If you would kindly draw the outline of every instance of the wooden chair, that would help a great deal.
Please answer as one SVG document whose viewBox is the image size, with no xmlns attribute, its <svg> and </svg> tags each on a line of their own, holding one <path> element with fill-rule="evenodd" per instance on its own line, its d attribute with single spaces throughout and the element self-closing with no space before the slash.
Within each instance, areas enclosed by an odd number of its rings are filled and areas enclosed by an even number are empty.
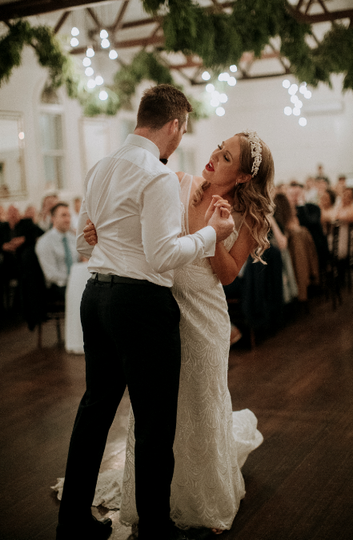
<svg viewBox="0 0 353 540">
<path fill-rule="evenodd" d="M 61 323 L 65 318 L 65 301 L 57 301 L 47 302 L 46 316 L 46 320 L 38 322 L 37 326 L 38 330 L 37 337 L 37 346 L 40 350 L 42 347 L 42 333 L 43 325 L 47 322 L 51 320 L 55 320 L 57 338 L 57 342 L 58 346 L 64 346 L 64 341 L 61 330 Z"/>
</svg>

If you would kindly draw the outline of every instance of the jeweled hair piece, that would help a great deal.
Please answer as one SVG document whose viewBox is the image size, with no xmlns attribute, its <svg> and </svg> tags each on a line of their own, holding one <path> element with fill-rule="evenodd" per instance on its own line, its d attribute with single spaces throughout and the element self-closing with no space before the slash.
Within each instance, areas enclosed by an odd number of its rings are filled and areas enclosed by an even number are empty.
<svg viewBox="0 0 353 540">
<path fill-rule="evenodd" d="M 244 130 L 243 133 L 247 135 L 250 144 L 251 150 L 251 156 L 253 159 L 252 170 L 251 168 L 252 179 L 258 173 L 262 160 L 262 147 L 260 139 L 255 131 L 248 130 Z"/>
</svg>

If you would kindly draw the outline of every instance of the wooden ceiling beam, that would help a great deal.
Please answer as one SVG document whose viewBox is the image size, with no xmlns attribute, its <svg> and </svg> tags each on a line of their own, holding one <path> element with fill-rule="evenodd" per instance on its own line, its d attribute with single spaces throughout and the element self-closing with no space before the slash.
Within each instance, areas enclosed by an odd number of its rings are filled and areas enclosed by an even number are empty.
<svg viewBox="0 0 353 540">
<path fill-rule="evenodd" d="M 108 0 L 95 0 L 93 1 L 85 0 L 21 0 L 17 2 L 8 2 L 10 3 L 0 5 L 0 20 L 8 19 L 8 20 L 27 17 L 56 11 L 69 10 L 80 8 L 90 5 L 100 5 L 104 3 L 109 3 Z"/>
</svg>

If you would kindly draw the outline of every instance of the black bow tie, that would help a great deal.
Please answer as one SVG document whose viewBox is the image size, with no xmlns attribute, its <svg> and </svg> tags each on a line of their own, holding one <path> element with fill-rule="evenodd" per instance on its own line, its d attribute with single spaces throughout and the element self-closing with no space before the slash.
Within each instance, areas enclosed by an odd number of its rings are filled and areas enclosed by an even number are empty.
<svg viewBox="0 0 353 540">
<path fill-rule="evenodd" d="M 160 162 L 161 162 L 166 165 L 168 163 L 168 159 L 162 158 L 160 158 Z"/>
</svg>

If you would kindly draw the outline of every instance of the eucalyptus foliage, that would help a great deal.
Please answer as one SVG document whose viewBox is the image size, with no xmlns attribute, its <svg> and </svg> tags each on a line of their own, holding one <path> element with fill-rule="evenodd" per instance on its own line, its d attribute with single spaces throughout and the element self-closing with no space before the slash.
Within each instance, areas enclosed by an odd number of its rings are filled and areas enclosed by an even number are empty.
<svg viewBox="0 0 353 540">
<path fill-rule="evenodd" d="M 280 38 L 280 53 L 290 61 L 290 70 L 299 81 L 315 87 L 321 82 L 330 85 L 330 74 L 344 74 L 343 91 L 353 89 L 353 29 L 335 23 L 319 45 L 313 48 L 308 45 L 308 39 L 312 34 L 310 26 L 297 21 L 287 0 L 234 0 L 230 12 L 225 12 L 215 5 L 208 9 L 203 8 L 196 0 L 141 0 L 145 11 L 152 15 L 163 15 L 164 50 L 168 52 L 182 52 L 187 55 L 196 55 L 201 58 L 204 66 L 216 73 L 231 64 L 237 64 L 245 52 L 253 52 L 255 57 L 259 57 L 272 38 Z M 99 89 L 89 91 L 85 86 L 83 77 L 74 60 L 54 34 L 52 29 L 46 26 L 32 27 L 28 21 L 19 20 L 8 26 L 10 31 L 0 39 L 0 85 L 8 81 L 14 68 L 20 66 L 24 46 L 31 46 L 34 50 L 40 65 L 48 69 L 50 85 L 55 88 L 65 85 L 68 95 L 79 100 L 86 115 L 109 114 L 114 116 L 121 107 L 129 107 L 138 85 L 145 79 L 157 84 L 166 83 L 175 85 L 169 69 L 162 60 L 158 52 L 140 51 L 129 65 L 122 65 L 115 75 L 113 84 L 107 89 L 108 99 L 104 101 L 99 100 Z M 192 99 L 196 118 L 205 117 L 208 113 L 202 104 Z"/>
</svg>

